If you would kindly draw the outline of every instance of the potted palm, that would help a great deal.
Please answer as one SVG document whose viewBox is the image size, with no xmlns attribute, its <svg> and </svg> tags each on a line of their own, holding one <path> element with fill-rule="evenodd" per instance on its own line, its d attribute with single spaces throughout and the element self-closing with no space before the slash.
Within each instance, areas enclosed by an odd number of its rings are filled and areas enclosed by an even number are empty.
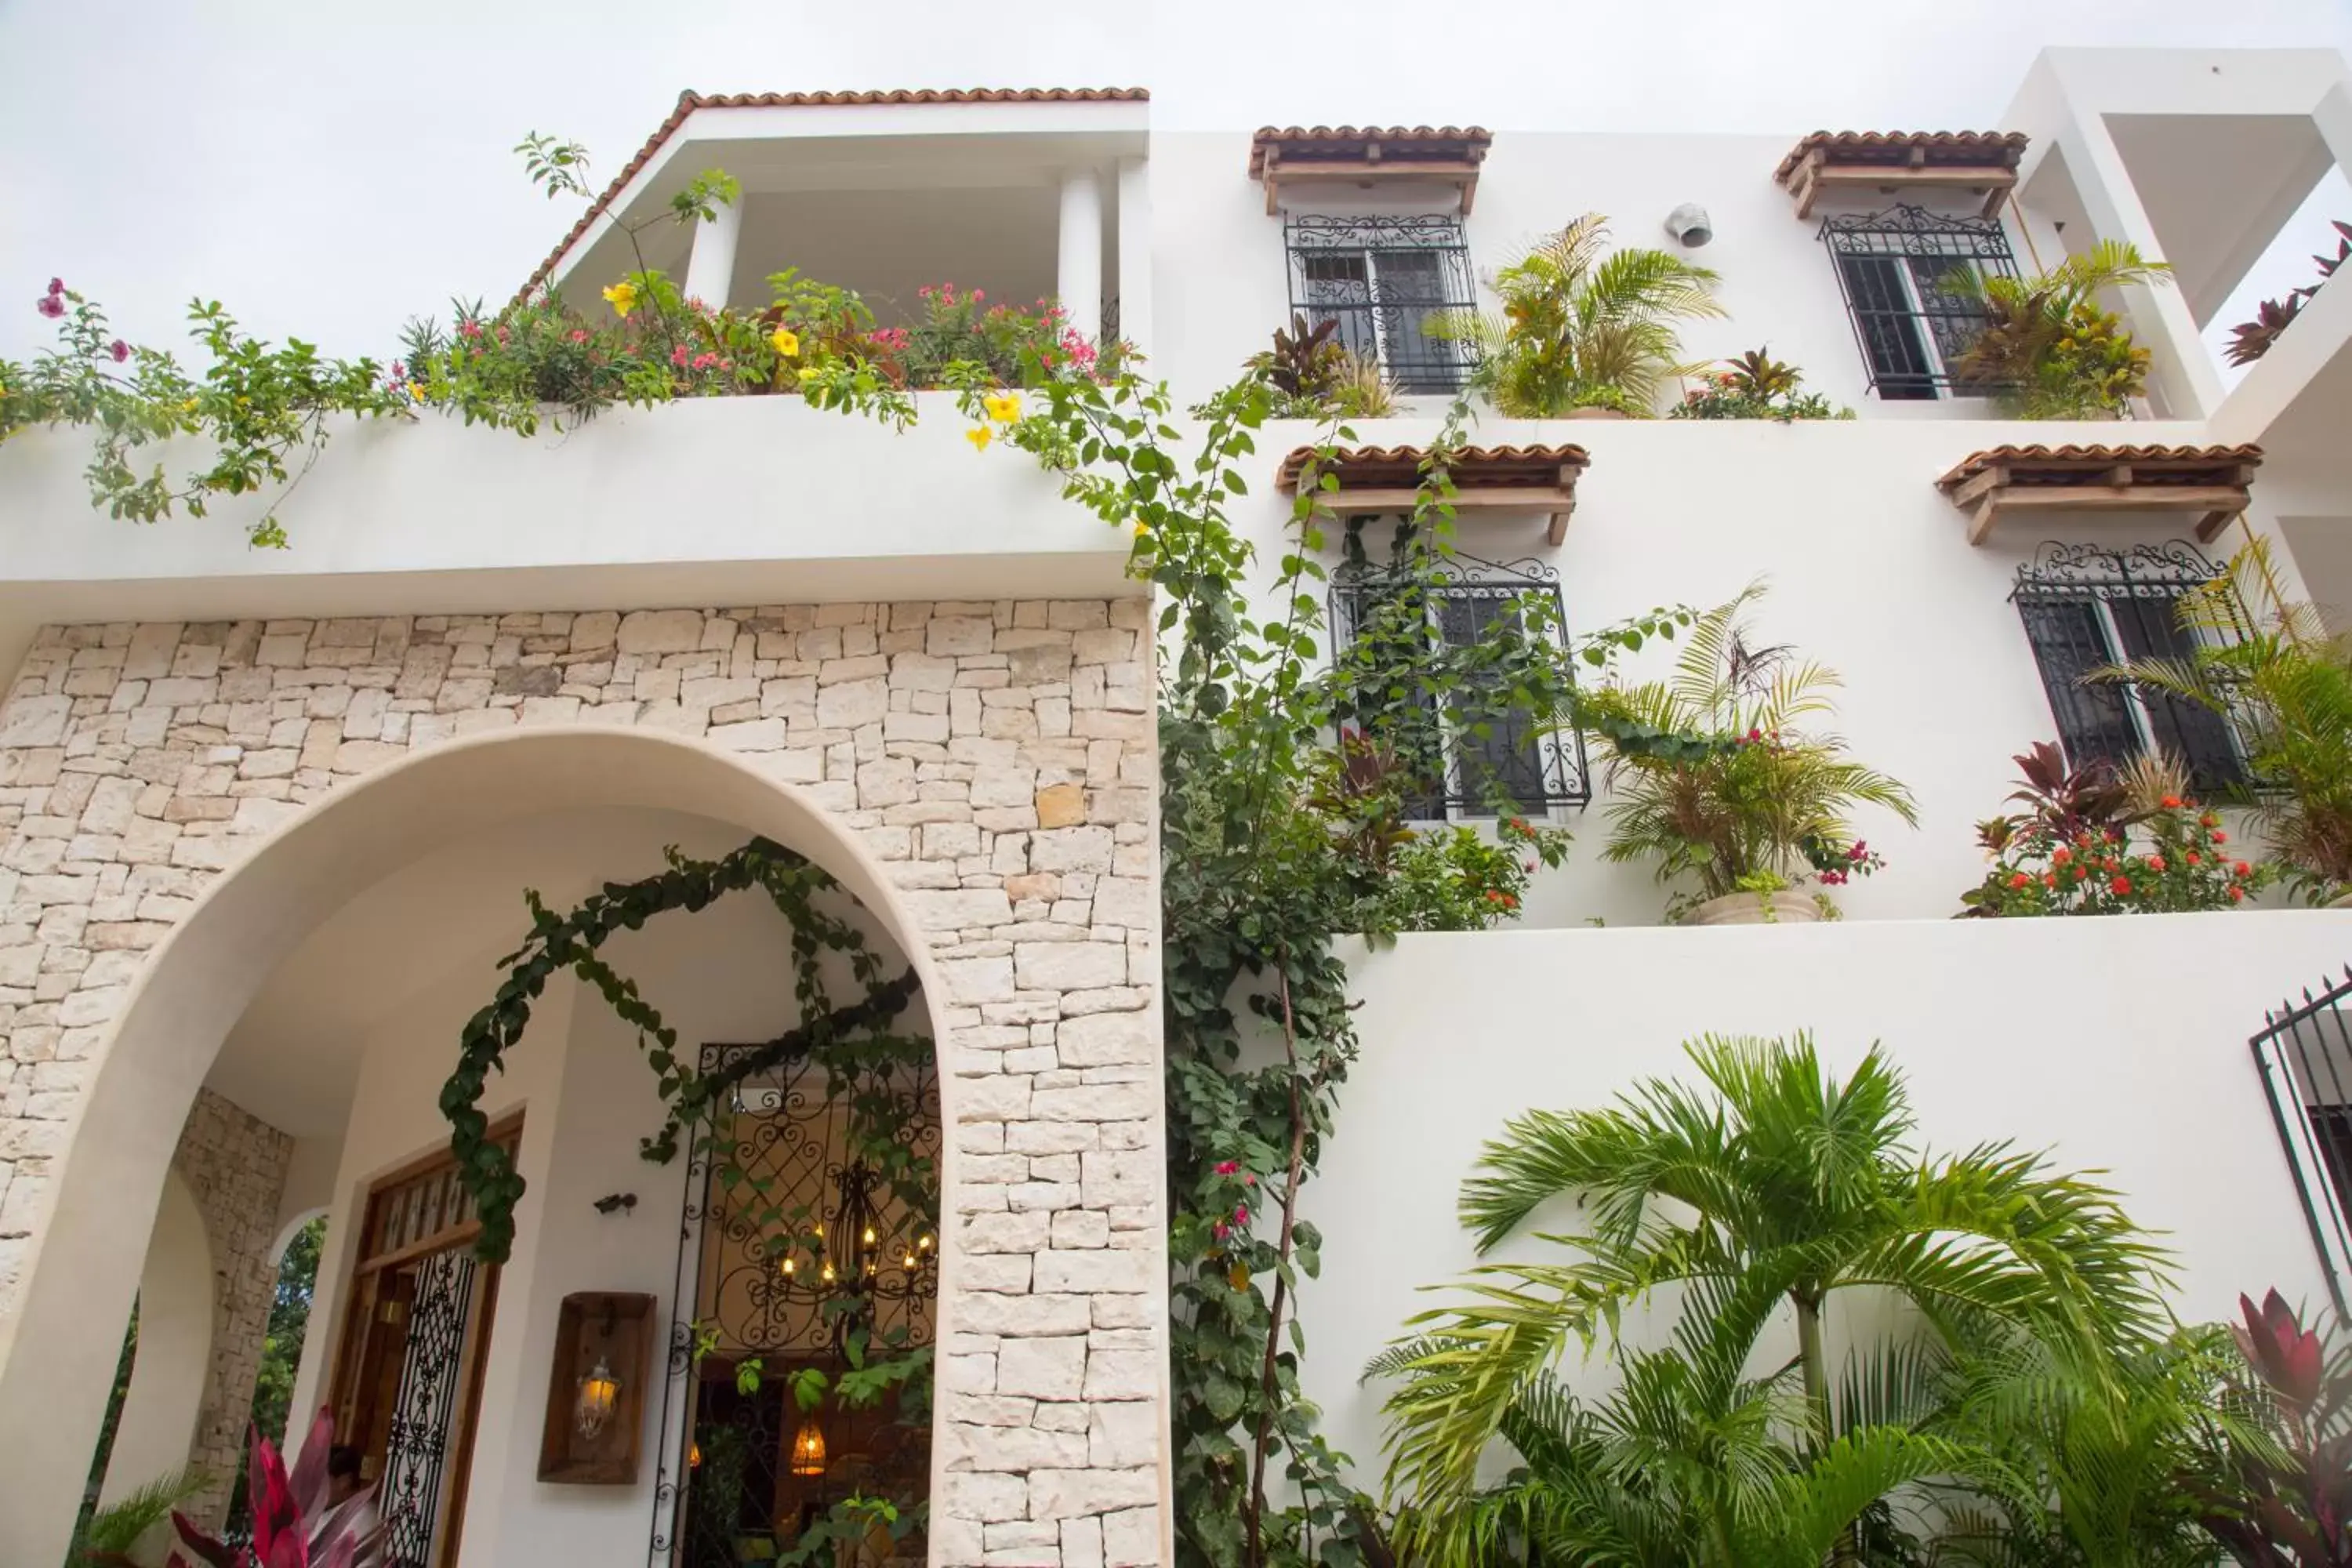
<svg viewBox="0 0 2352 1568">
<path fill-rule="evenodd" d="M 2342 638 L 2328 634 L 2313 605 L 2288 597 L 2276 574 L 2266 540 L 2255 537 L 2235 552 L 2220 576 L 2179 601 L 2180 622 L 2197 641 L 2190 657 L 2143 658 L 2094 673 L 2093 679 L 2136 682 L 2205 707 L 2229 721 L 2244 752 L 2248 773 L 2264 787 L 2249 804 L 2291 889 L 2311 905 L 2347 902 L 2352 892 L 2352 656 Z"/>
<path fill-rule="evenodd" d="M 1518 417 L 1649 416 L 1660 388 L 1689 368 L 1681 363 L 1676 321 L 1727 314 L 1713 292 L 1718 275 L 1664 250 L 1637 247 L 1609 252 L 1606 218 L 1589 213 L 1538 243 L 1487 280 L 1500 302 L 1499 312 L 1453 311 L 1432 323 L 1431 333 L 1473 344 L 1478 363 L 1471 383 L 1503 415 Z"/>
<path fill-rule="evenodd" d="M 2143 394 L 2151 355 L 2135 342 L 2116 314 L 2099 308 L 2099 296 L 2123 285 L 2151 285 L 2169 276 L 2168 264 L 2147 261 L 2128 243 L 2106 239 L 2032 279 L 1957 274 L 1952 286 L 1979 296 L 1987 324 L 1952 366 L 1961 381 L 1990 391 L 2005 414 L 2033 419 L 2117 418 L 2128 415 L 2131 399 Z"/>
<path fill-rule="evenodd" d="M 1612 798 L 1606 858 L 1618 863 L 1655 859 L 1660 882 L 1679 885 L 1666 912 L 1674 923 L 1731 924 L 1811 921 L 1836 914 L 1824 890 L 1878 869 L 1883 861 L 1856 835 L 1849 818 L 1862 805 L 1880 806 L 1916 826 L 1916 807 L 1905 785 L 1849 758 L 1842 738 L 1800 731 L 1801 721 L 1832 710 L 1827 693 L 1839 683 L 1835 673 L 1781 647 L 1758 647 L 1748 636 L 1740 617 L 1764 591 L 1760 583 L 1696 619 L 1671 680 L 1600 689 L 1580 703 L 1580 717 L 1604 751 Z"/>
</svg>

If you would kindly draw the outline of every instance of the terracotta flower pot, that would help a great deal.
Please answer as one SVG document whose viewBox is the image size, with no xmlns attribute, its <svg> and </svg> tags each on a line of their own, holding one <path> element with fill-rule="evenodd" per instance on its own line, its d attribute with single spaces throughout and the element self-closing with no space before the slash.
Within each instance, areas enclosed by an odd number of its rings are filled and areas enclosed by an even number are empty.
<svg viewBox="0 0 2352 1568">
<path fill-rule="evenodd" d="M 1785 890 L 1769 894 L 1740 892 L 1700 902 L 1688 910 L 1681 923 L 1698 926 L 1817 923 L 1822 919 L 1821 909 L 1811 894 Z"/>
</svg>

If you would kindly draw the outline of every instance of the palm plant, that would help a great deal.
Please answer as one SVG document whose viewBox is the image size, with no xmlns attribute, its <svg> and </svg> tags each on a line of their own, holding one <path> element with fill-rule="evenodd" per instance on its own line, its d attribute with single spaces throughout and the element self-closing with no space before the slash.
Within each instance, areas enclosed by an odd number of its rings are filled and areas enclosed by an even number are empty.
<svg viewBox="0 0 2352 1568">
<path fill-rule="evenodd" d="M 1606 218 L 1589 213 L 1538 243 L 1487 280 L 1501 302 L 1498 314 L 1456 310 L 1432 321 L 1430 334 L 1469 342 L 1478 357 L 1472 382 L 1504 416 L 1554 417 L 1581 408 L 1600 408 L 1646 417 L 1663 384 L 1685 372 L 1675 323 L 1683 319 L 1726 315 L 1713 290 L 1718 274 L 1663 250 L 1635 247 L 1609 253 Z"/>
<path fill-rule="evenodd" d="M 1741 614 L 1764 592 L 1760 583 L 1696 619 L 1669 681 L 1601 689 L 1581 700 L 1580 716 L 1606 752 L 1612 795 L 1606 858 L 1622 863 L 1655 858 L 1661 882 L 1694 876 L 1701 900 L 1790 888 L 1811 873 L 1833 885 L 1876 864 L 1855 837 L 1849 817 L 1861 805 L 1878 805 L 1916 826 L 1916 806 L 1901 783 L 1849 759 L 1842 738 L 1798 731 L 1801 721 L 1832 711 L 1828 693 L 1840 683 L 1835 673 L 1781 647 L 1758 647 L 1748 638 Z"/>
<path fill-rule="evenodd" d="M 2118 286 L 2151 284 L 2170 274 L 2168 263 L 2147 261 L 2129 243 L 2104 239 L 2089 251 L 2074 255 L 2033 279 L 1982 276 L 1962 268 L 1948 275 L 1945 287 L 1980 301 L 1988 324 L 1952 365 L 1959 380 L 1987 387 L 2015 416 L 2030 418 L 2117 417 L 2128 412 L 2129 400 L 2144 391 L 2150 354 L 2136 345 L 2115 314 L 2100 309 L 2097 298 Z"/>
<path fill-rule="evenodd" d="M 2251 805 L 2291 885 L 2310 903 L 2326 903 L 2352 889 L 2352 658 L 2342 639 L 2327 633 L 2314 605 L 2288 598 L 2264 539 L 2253 538 L 2233 554 L 2221 574 L 2179 600 L 2179 622 L 2197 640 L 2189 657 L 2142 658 L 2094 672 L 2092 679 L 2135 682 L 2206 708 L 2230 720 L 2244 750 L 2249 771 L 2264 787 Z"/>
<path fill-rule="evenodd" d="M 177 1504 L 208 1487 L 211 1478 L 201 1469 L 192 1468 L 166 1474 L 134 1489 L 112 1504 L 99 1510 L 79 1529 L 68 1553 L 67 1568 L 132 1568 L 134 1547 L 170 1520 Z"/>
<path fill-rule="evenodd" d="M 1412 1320 L 1417 1332 L 1372 1368 L 1401 1380 L 1389 1397 L 1388 1488 L 1407 1503 L 1402 1531 L 1435 1563 L 1479 1563 L 1503 1537 L 1537 1542 L 1540 1562 L 1683 1564 L 1816 1563 L 1872 1507 L 1917 1479 L 1976 1468 L 1977 1449 L 1927 1422 L 1949 1352 L 2029 1342 L 2094 1378 L 2110 1375 L 2120 1348 L 2151 1336 L 2165 1260 L 2131 1226 L 2108 1191 L 1999 1143 L 1934 1156 L 1913 1147 L 1913 1121 L 1900 1077 L 1875 1048 L 1842 1081 L 1826 1074 L 1808 1037 L 1795 1041 L 1704 1038 L 1685 1047 L 1706 1089 L 1653 1079 L 1607 1110 L 1529 1113 L 1487 1146 L 1461 1205 L 1482 1251 L 1492 1249 L 1556 1196 L 1579 1198 L 1582 1226 L 1541 1239 L 1574 1250 L 1569 1259 L 1484 1264 L 1463 1284 L 1465 1299 Z M 1572 1340 L 1590 1347 L 1664 1289 L 1678 1315 L 1670 1351 L 1615 1353 L 1623 1383 L 1597 1408 L 1562 1404 L 1547 1376 Z M 1890 1290 L 1916 1310 L 1924 1336 L 1857 1354 L 1833 1381 L 1824 1320 L 1842 1291 Z M 1482 1493 L 1475 1478 L 1482 1454 L 1499 1436 L 1529 1462 L 1529 1487 Z M 1778 1370 L 1748 1379 L 1759 1352 Z"/>
</svg>

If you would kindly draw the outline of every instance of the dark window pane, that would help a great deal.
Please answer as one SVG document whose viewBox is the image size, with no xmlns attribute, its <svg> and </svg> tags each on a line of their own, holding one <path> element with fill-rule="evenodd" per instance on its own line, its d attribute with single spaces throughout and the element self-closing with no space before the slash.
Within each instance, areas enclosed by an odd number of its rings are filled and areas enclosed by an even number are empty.
<svg viewBox="0 0 2352 1568">
<path fill-rule="evenodd" d="M 2148 687 L 2139 687 L 2134 689 L 2155 745 L 2188 767 L 2192 784 L 2200 791 L 2216 792 L 2231 788 L 2244 782 L 2244 770 L 2227 722 L 2208 707 L 2172 697 Z M 2179 624 L 2176 597 L 2135 597 L 2110 599 L 2108 606 L 2124 655 L 2129 659 L 2161 658 L 2189 662 L 2198 647 L 2195 637 Z"/>
<path fill-rule="evenodd" d="M 1460 794 L 1478 807 L 1507 806 L 1521 812 L 1539 809 L 1546 798 L 1543 739 L 1537 732 L 1537 717 L 1522 708 L 1510 707 L 1503 690 L 1458 692 L 1452 704 Z M 1494 627 L 1512 628 L 1517 625 L 1517 605 L 1511 596 L 1496 595 L 1475 597 L 1450 597 L 1440 604 L 1440 625 L 1447 645 L 1461 647 L 1477 646 Z"/>
<path fill-rule="evenodd" d="M 1987 396 L 1990 387 L 1958 375 L 1954 368 L 1989 323 L 1972 265 L 1964 258 L 1936 256 L 1915 256 L 1909 258 L 1909 267 L 1924 316 L 1936 350 L 1950 376 L 1952 396 Z"/>
<path fill-rule="evenodd" d="M 1433 251 L 1383 250 L 1373 257 L 1383 364 L 1400 390 L 1410 392 L 1444 392 L 1461 384 L 1454 342 L 1428 335 L 1427 326 L 1448 308 L 1439 255 Z"/>
<path fill-rule="evenodd" d="M 2119 687 L 2082 684 L 2084 675 L 2115 661 L 2097 599 L 2087 595 L 2079 598 L 2035 596 L 2020 600 L 2019 607 L 2068 761 L 2078 767 L 2095 758 L 2119 764 L 2137 755 L 2141 746 Z"/>
<path fill-rule="evenodd" d="M 1904 284 L 1899 257 L 1842 255 L 1836 258 L 1875 389 L 1882 398 L 1906 400 L 1933 399 L 1936 395 L 1932 366 Z"/>
</svg>

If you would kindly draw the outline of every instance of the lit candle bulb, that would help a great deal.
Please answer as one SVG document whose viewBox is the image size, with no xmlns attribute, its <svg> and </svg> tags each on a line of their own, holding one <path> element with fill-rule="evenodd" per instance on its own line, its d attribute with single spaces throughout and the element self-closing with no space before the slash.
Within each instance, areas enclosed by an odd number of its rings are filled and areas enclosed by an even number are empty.
<svg viewBox="0 0 2352 1568">
<path fill-rule="evenodd" d="M 791 1277 L 794 1275 L 796 1270 L 796 1264 L 793 1258 L 788 1255 L 781 1262 L 781 1273 L 786 1277 Z"/>
<path fill-rule="evenodd" d="M 835 1272 L 832 1263 L 828 1262 L 824 1265 L 822 1271 L 822 1279 L 824 1283 L 833 1283 L 835 1279 Z"/>
<path fill-rule="evenodd" d="M 865 1245 L 871 1246 L 877 1242 L 877 1234 L 874 1228 L 869 1225 L 864 1228 L 862 1235 L 862 1240 Z"/>
</svg>

